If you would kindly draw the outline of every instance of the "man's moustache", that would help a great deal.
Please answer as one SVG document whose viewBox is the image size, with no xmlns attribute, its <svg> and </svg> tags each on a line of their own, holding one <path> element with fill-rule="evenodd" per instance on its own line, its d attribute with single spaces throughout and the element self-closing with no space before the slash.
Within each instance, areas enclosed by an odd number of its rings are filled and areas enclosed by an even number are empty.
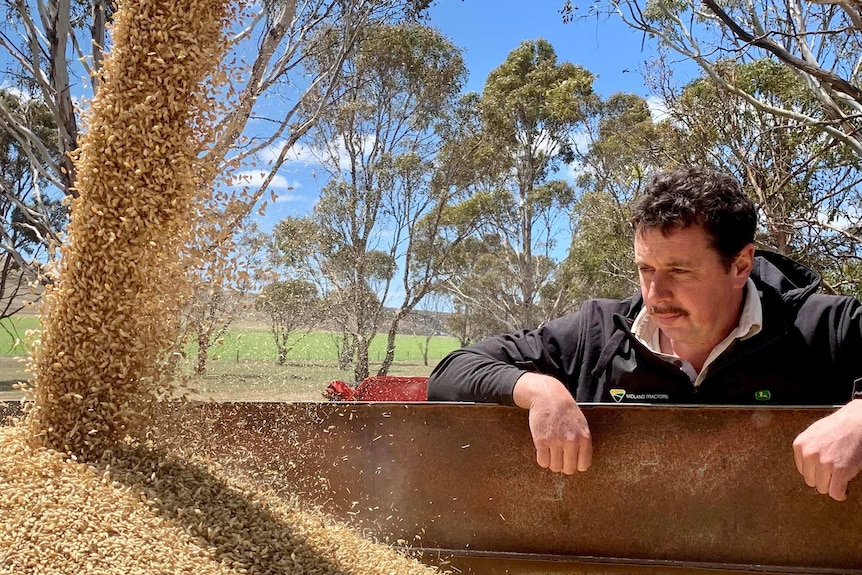
<svg viewBox="0 0 862 575">
<path fill-rule="evenodd" d="M 649 307 L 650 315 L 682 315 L 687 316 L 688 314 L 686 311 L 680 308 L 671 307 L 667 308 L 661 308 L 654 306 Z"/>
</svg>

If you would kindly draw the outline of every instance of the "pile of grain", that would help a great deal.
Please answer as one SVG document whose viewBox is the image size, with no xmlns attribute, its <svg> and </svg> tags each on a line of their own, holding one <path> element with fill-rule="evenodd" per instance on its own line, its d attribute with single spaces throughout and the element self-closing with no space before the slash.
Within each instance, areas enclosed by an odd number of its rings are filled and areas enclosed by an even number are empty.
<svg viewBox="0 0 862 575">
<path fill-rule="evenodd" d="M 424 575 L 437 572 L 386 547 L 361 538 L 354 532 L 304 508 L 298 503 L 245 487 L 215 468 L 189 462 L 158 451 L 118 446 L 97 462 L 81 463 L 28 443 L 20 428 L 0 428 L 0 513 L 3 529 L 0 539 L 0 572 L 47 574 L 211 574 Z"/>
<path fill-rule="evenodd" d="M 31 360 L 34 406 L 30 418 L 32 433 L 48 448 L 80 454 L 96 453 L 129 435 L 139 435 L 156 399 L 170 395 L 173 364 L 168 351 L 178 335 L 180 312 L 187 294 L 187 282 L 180 262 L 203 191 L 211 186 L 214 171 L 197 159 L 210 137 L 207 126 L 214 104 L 207 92 L 226 44 L 222 32 L 233 15 L 229 0 L 149 0 L 145 2 L 122 2 L 112 30 L 113 46 L 105 62 L 100 89 L 88 111 L 87 126 L 76 161 L 78 197 L 72 202 L 71 219 L 56 281 L 43 298 L 41 340 Z"/>
</svg>

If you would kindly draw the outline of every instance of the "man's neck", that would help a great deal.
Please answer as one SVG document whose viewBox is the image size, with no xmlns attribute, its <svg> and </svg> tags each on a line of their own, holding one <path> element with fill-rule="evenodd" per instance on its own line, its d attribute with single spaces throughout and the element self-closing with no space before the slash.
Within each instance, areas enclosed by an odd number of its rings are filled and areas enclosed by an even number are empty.
<svg viewBox="0 0 862 575">
<path fill-rule="evenodd" d="M 728 337 L 739 325 L 745 300 L 745 289 L 736 306 L 737 312 L 732 315 L 732 319 L 712 341 L 701 344 L 690 344 L 671 340 L 660 328 L 659 338 L 660 348 L 663 353 L 674 355 L 688 362 L 699 375 L 713 349 Z"/>
<path fill-rule="evenodd" d="M 659 335 L 660 341 L 660 348 L 663 353 L 676 356 L 691 364 L 696 373 L 700 373 L 705 362 L 715 345 L 709 345 L 708 347 L 700 346 L 689 346 L 679 343 L 674 344 L 661 330 Z"/>
</svg>

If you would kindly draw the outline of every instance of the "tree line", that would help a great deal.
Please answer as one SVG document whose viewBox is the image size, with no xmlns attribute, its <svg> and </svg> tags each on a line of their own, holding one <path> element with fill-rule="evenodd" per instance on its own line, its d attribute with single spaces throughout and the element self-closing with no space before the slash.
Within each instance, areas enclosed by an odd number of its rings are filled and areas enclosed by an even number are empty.
<svg viewBox="0 0 862 575">
<path fill-rule="evenodd" d="M 203 204 L 199 242 L 192 249 L 199 288 L 189 306 L 187 330 L 198 343 L 198 367 L 205 370 L 207 350 L 239 313 L 244 294 L 256 293 L 255 307 L 269 318 L 282 362 L 290 352 L 290 336 L 323 319 L 338 328 L 340 363 L 358 382 L 371 372 L 368 349 L 373 337 L 387 338 L 387 353 L 375 373 L 386 374 L 394 359 L 395 337 L 405 316 L 422 308 L 449 312 L 444 330 L 466 345 L 493 333 L 533 327 L 573 310 L 588 297 L 627 297 L 638 287 L 631 254 L 630 205 L 653 173 L 678 165 L 701 164 L 736 175 L 757 204 L 760 218 L 757 244 L 804 261 L 822 274 L 829 291 L 860 295 L 860 140 L 856 127 L 862 98 L 855 87 L 861 18 L 848 4 L 717 6 L 712 2 L 640 5 L 633 0 L 591 4 L 584 13 L 615 16 L 654 39 L 661 49 L 645 71 L 645 84 L 663 105 L 660 117 L 641 96 L 621 92 L 602 97 L 593 90 L 594 73 L 576 64 L 558 61 L 554 48 L 542 38 L 520 44 L 487 78 L 480 94 L 462 92 L 467 72 L 459 49 L 424 21 L 424 3 L 374 0 L 350 3 L 321 0 L 301 6 L 273 1 L 249 10 L 235 40 L 256 45 L 252 62 L 226 64 L 225 108 L 208 151 L 225 179 L 265 149 L 278 149 L 263 185 L 233 193 L 221 187 Z M 0 98 L 3 147 L 3 254 L 21 276 L 49 282 L 43 263 L 63 228 L 62 197 L 74 194 L 73 175 L 65 163 L 80 112 L 68 98 L 71 63 L 55 45 L 82 47 L 81 35 L 106 46 L 98 20 L 111 18 L 107 4 L 92 2 L 46 3 L 39 35 L 33 13 L 19 21 L 22 43 L 13 47 L 7 34 L 0 42 L 5 49 L 32 55 L 19 59 L 20 86 Z M 291 148 L 300 143 L 313 151 L 324 175 L 318 199 L 309 215 L 285 218 L 266 234 L 252 226 L 250 217 Z M 261 134 L 247 127 L 260 100 L 284 98 L 291 81 L 303 88 Z M 699 64 L 701 76 L 683 84 L 674 81 L 674 58 L 680 55 Z M 8 18 L 30 9 L 23 3 L 5 3 Z M 84 61 L 97 89 L 97 56 Z M 564 18 L 580 17 L 576 3 L 562 7 Z M 33 37 L 44 44 L 37 55 L 29 52 Z"/>
</svg>

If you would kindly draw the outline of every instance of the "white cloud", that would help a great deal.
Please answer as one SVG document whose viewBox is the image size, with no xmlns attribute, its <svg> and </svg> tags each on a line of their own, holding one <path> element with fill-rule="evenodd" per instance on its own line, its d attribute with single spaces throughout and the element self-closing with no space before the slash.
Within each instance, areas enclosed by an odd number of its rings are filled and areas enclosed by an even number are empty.
<svg viewBox="0 0 862 575">
<path fill-rule="evenodd" d="M 8 85 L 0 85 L 0 89 L 22 101 L 30 101 L 31 97 L 29 93 L 26 93 L 16 86 Z"/>
<path fill-rule="evenodd" d="M 312 149 L 308 146 L 300 144 L 295 144 L 287 153 L 285 157 L 286 163 L 290 163 L 315 164 L 319 162 Z M 259 159 L 266 164 L 271 164 L 275 162 L 282 152 L 287 142 L 283 140 L 264 149 L 258 153 Z"/>
<path fill-rule="evenodd" d="M 235 173 L 231 186 L 236 187 L 241 187 L 246 186 L 253 188 L 261 186 L 268 176 L 268 172 L 259 170 L 248 170 Z M 289 183 L 287 179 L 280 175 L 275 175 L 269 185 L 270 189 L 291 189 L 295 183 Z"/>
<path fill-rule="evenodd" d="M 303 199 L 300 195 L 296 194 L 288 193 L 277 195 L 275 199 L 275 203 L 287 203 L 299 201 Z M 291 189 L 296 189 L 301 186 L 295 182 L 291 185 Z"/>
<path fill-rule="evenodd" d="M 348 170 L 350 166 L 350 158 L 343 143 L 339 142 L 334 150 L 326 150 L 316 149 L 303 144 L 294 144 L 285 156 L 285 164 L 301 164 L 306 166 L 315 165 L 321 165 L 325 162 L 330 163 L 336 159 L 341 170 Z M 282 140 L 264 149 L 257 154 L 258 159 L 266 165 L 271 165 L 277 160 L 287 142 Z M 375 143 L 375 138 L 372 134 L 361 137 L 360 150 L 371 150 Z"/>
<path fill-rule="evenodd" d="M 652 95 L 646 98 L 646 101 L 649 108 L 652 119 L 654 123 L 659 123 L 670 119 L 670 111 L 663 99 L 658 96 Z"/>
</svg>

